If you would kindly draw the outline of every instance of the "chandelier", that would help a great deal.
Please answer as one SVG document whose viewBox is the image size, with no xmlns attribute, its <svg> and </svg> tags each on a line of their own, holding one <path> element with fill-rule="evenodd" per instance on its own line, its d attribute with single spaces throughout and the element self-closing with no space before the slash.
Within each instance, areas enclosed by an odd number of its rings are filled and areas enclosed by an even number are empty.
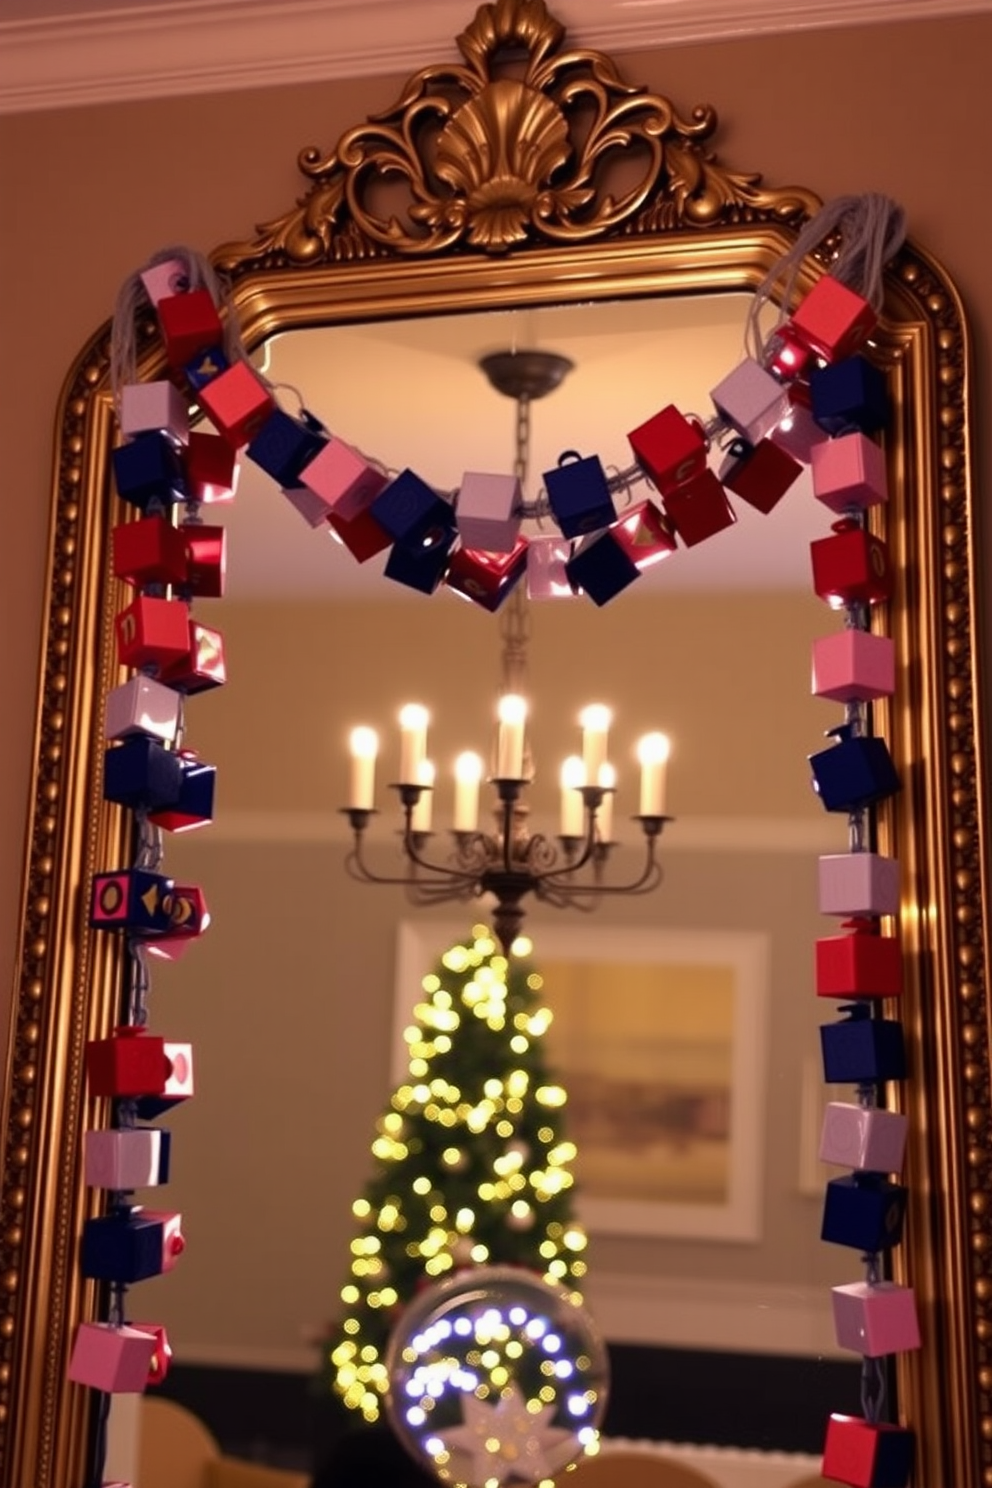
<svg viewBox="0 0 992 1488">
<path fill-rule="evenodd" d="M 491 897 L 493 930 L 506 953 L 521 930 L 528 895 L 553 907 L 591 911 L 603 896 L 642 894 L 654 890 L 663 878 L 656 847 L 666 822 L 665 789 L 669 742 L 662 733 L 649 733 L 639 741 L 640 785 L 638 823 L 645 844 L 641 870 L 622 884 L 607 880 L 608 857 L 615 846 L 612 812 L 617 776 L 608 758 L 610 711 L 596 703 L 581 712 L 582 753 L 565 759 L 560 776 L 560 818 L 557 836 L 528 832 L 526 791 L 535 774 L 526 731 L 527 705 L 524 689 L 529 623 L 524 587 L 519 583 L 505 604 L 501 618 L 502 673 L 492 765 L 488 781 L 494 792 L 493 829 L 479 828 L 479 800 L 485 765 L 480 755 L 466 752 L 456 759 L 451 843 L 447 852 L 434 848 L 432 823 L 435 769 L 427 754 L 428 713 L 420 704 L 407 704 L 400 712 L 400 778 L 389 787 L 396 793 L 401 814 L 402 873 L 392 875 L 373 871 L 365 855 L 366 835 L 374 814 L 377 733 L 364 725 L 351 730 L 350 802 L 345 808 L 354 839 L 344 864 L 350 876 L 361 882 L 404 887 L 410 902 L 419 907 Z M 565 358 L 545 351 L 499 352 L 479 362 L 494 388 L 515 399 L 517 412 L 515 474 L 524 490 L 529 457 L 530 403 L 555 389 L 573 365 Z"/>
</svg>

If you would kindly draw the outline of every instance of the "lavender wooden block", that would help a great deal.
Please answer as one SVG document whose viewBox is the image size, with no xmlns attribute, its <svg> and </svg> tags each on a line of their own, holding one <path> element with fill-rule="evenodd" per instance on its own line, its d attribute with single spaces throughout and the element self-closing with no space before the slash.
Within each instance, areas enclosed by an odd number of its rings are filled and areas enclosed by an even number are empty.
<svg viewBox="0 0 992 1488">
<path fill-rule="evenodd" d="M 821 1161 L 855 1170 L 889 1174 L 901 1171 L 908 1123 L 906 1115 L 878 1108 L 869 1108 L 841 1102 L 830 1102 L 825 1109 L 818 1155 Z"/>
<path fill-rule="evenodd" d="M 831 1293 L 837 1344 L 865 1357 L 874 1358 L 917 1349 L 922 1345 L 913 1290 L 887 1281 L 874 1283 L 858 1282 L 832 1288 Z"/>
<path fill-rule="evenodd" d="M 145 735 L 171 744 L 175 739 L 179 724 L 181 697 L 177 691 L 143 674 L 137 674 L 128 681 L 108 692 L 105 705 L 105 735 L 107 739 L 121 739 L 137 734 Z"/>
<path fill-rule="evenodd" d="M 819 861 L 819 908 L 821 913 L 847 917 L 893 915 L 898 912 L 900 890 L 898 861 L 874 853 L 860 852 L 820 856 Z"/>
<path fill-rule="evenodd" d="M 186 444 L 189 434 L 189 415 L 186 401 L 172 382 L 163 380 L 146 383 L 128 384 L 122 388 L 119 421 L 121 434 L 130 439 L 142 433 L 155 432 L 166 433 L 176 444 Z"/>
<path fill-rule="evenodd" d="M 466 471 L 463 477 L 456 504 L 457 528 L 463 545 L 466 549 L 502 553 L 512 551 L 515 547 L 521 523 L 521 487 L 517 476 Z"/>
<path fill-rule="evenodd" d="M 788 388 L 780 382 L 751 358 L 746 358 L 711 391 L 711 398 L 720 416 L 740 433 L 751 445 L 755 445 L 776 427 L 788 413 L 790 405 Z"/>
</svg>

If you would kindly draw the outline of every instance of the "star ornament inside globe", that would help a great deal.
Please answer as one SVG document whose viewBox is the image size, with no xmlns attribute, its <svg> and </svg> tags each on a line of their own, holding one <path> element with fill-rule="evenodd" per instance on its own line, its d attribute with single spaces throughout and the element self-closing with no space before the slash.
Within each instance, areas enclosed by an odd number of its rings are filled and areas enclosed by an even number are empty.
<svg viewBox="0 0 992 1488">
<path fill-rule="evenodd" d="M 574 1432 L 548 1424 L 556 1409 L 552 1404 L 532 1412 L 516 1384 L 510 1385 L 492 1404 L 467 1393 L 462 1398 L 463 1423 L 437 1433 L 445 1451 L 470 1460 L 468 1471 L 457 1470 L 456 1476 L 465 1478 L 472 1488 L 480 1488 L 511 1483 L 536 1483 L 551 1477 L 575 1456 Z"/>
</svg>

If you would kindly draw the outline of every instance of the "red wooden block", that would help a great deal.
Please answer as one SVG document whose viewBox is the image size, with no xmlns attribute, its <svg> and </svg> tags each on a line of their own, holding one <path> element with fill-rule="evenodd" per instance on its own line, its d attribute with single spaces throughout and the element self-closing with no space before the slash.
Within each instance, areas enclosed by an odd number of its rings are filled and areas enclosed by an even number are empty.
<svg viewBox="0 0 992 1488">
<path fill-rule="evenodd" d="M 460 547 L 456 550 L 444 578 L 444 584 L 491 612 L 496 612 L 526 571 L 528 545 L 526 539 L 520 537 L 511 552 L 489 552 Z"/>
<path fill-rule="evenodd" d="M 687 482 L 702 475 L 706 467 L 707 442 L 698 422 L 687 418 L 673 405 L 669 405 L 627 435 L 638 462 L 664 497 Z"/>
<path fill-rule="evenodd" d="M 238 455 L 228 441 L 220 436 L 202 431 L 192 431 L 183 457 L 184 481 L 189 501 L 209 504 L 233 500 L 236 491 L 239 472 Z"/>
<path fill-rule="evenodd" d="M 736 521 L 736 516 L 716 475 L 706 468 L 703 473 L 665 496 L 664 501 L 666 514 L 685 545 L 690 547 L 733 525 Z"/>
<path fill-rule="evenodd" d="M 871 1423 L 860 1418 L 836 1414 L 829 1419 L 821 1470 L 823 1477 L 856 1488 L 906 1488 L 912 1471 L 914 1440 L 912 1433 L 898 1426 L 884 1423 Z"/>
<path fill-rule="evenodd" d="M 380 526 L 369 510 L 365 510 L 351 520 L 345 521 L 332 511 L 327 518 L 328 524 L 335 537 L 345 546 L 359 562 L 364 562 L 391 546 L 392 539 Z"/>
<path fill-rule="evenodd" d="M 901 945 L 897 937 L 874 934 L 874 921 L 848 921 L 854 933 L 818 939 L 815 944 L 816 995 L 843 999 L 855 997 L 893 997 L 901 994 L 903 982 Z"/>
<path fill-rule="evenodd" d="M 161 680 L 165 680 L 165 671 L 185 653 L 189 645 L 189 614 L 187 606 L 181 601 L 140 595 L 126 609 L 118 614 L 115 620 L 119 660 L 122 664 L 140 669 L 150 666 L 159 667 Z"/>
<path fill-rule="evenodd" d="M 226 577 L 226 529 L 221 526 L 187 522 L 179 528 L 184 544 L 187 563 L 183 589 L 191 596 L 203 598 L 222 598 L 224 593 Z"/>
<path fill-rule="evenodd" d="M 877 323 L 877 317 L 869 302 L 828 274 L 822 277 L 806 296 L 788 322 L 789 329 L 795 337 L 817 355 L 830 362 L 849 356 L 863 344 Z"/>
<path fill-rule="evenodd" d="M 768 514 L 778 503 L 802 473 L 803 467 L 787 450 L 767 437 L 735 459 L 731 459 L 720 471 L 720 478 L 727 488 L 763 514 Z"/>
<path fill-rule="evenodd" d="M 135 1329 L 151 1336 L 155 1341 L 155 1349 L 149 1364 L 147 1379 L 148 1385 L 157 1385 L 163 1382 L 168 1372 L 173 1355 L 166 1328 L 161 1324 L 137 1322 L 132 1325 Z"/>
<path fill-rule="evenodd" d="M 872 604 L 887 600 L 892 595 L 893 577 L 887 546 L 883 541 L 860 527 L 856 522 L 845 520 L 833 524 L 832 536 L 813 541 L 810 548 L 814 591 L 822 598 L 835 605 L 857 602 Z"/>
<path fill-rule="evenodd" d="M 186 575 L 186 548 L 179 530 L 159 514 L 115 526 L 112 531 L 112 564 L 114 575 L 140 588 L 153 584 L 174 585 L 182 583 Z"/>
<path fill-rule="evenodd" d="M 781 326 L 774 334 L 768 365 L 771 372 L 784 381 L 789 381 L 802 374 L 807 368 L 812 359 L 812 353 L 787 326 Z"/>
<path fill-rule="evenodd" d="M 220 632 L 199 622 L 187 619 L 186 645 L 182 655 L 161 671 L 159 680 L 189 694 L 226 684 L 227 678 L 223 639 Z"/>
<path fill-rule="evenodd" d="M 266 419 L 277 407 L 269 390 L 248 364 L 238 361 L 201 389 L 199 393 L 200 402 L 214 425 L 233 447 L 240 448 L 249 443 Z"/>
<path fill-rule="evenodd" d="M 223 336 L 223 328 L 211 295 L 205 288 L 166 297 L 158 301 L 156 309 L 169 363 L 173 369 L 180 370 L 200 352 L 221 343 Z"/>
<path fill-rule="evenodd" d="M 612 535 L 620 547 L 641 571 L 661 561 L 677 550 L 677 542 L 669 522 L 652 502 L 645 502 L 637 506 L 611 528 Z"/>
<path fill-rule="evenodd" d="M 160 1094 L 165 1091 L 170 1067 L 163 1038 L 146 1032 L 143 1028 L 127 1026 L 117 1029 L 110 1038 L 91 1041 L 86 1045 L 85 1058 L 90 1091 L 93 1096 L 113 1098 Z"/>
</svg>

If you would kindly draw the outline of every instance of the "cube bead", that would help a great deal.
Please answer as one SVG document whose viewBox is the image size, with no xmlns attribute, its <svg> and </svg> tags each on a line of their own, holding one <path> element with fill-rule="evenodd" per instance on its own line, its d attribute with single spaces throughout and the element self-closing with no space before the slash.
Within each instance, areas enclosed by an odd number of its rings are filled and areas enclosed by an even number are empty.
<svg viewBox="0 0 992 1488">
<path fill-rule="evenodd" d="M 830 1180 L 826 1186 L 821 1236 L 824 1241 L 850 1247 L 872 1255 L 892 1248 L 901 1241 L 908 1193 L 907 1188 L 870 1174 L 855 1174 Z"/>
<path fill-rule="evenodd" d="M 839 740 L 831 747 L 808 757 L 812 773 L 813 785 L 826 810 L 848 812 L 865 808 L 895 793 L 900 787 L 900 781 L 884 739 L 872 736 L 853 736 L 848 734 L 844 724 L 829 733 Z"/>
<path fill-rule="evenodd" d="M 898 861 L 870 852 L 823 855 L 819 860 L 819 909 L 821 913 L 846 916 L 871 916 L 894 915 L 898 913 L 900 890 Z"/>
<path fill-rule="evenodd" d="M 611 528 L 603 532 L 591 535 L 578 544 L 566 565 L 566 575 L 573 589 L 580 589 L 598 606 L 602 607 L 640 577 L 640 571 L 621 543 L 617 540 Z"/>
<path fill-rule="evenodd" d="M 787 325 L 792 335 L 818 356 L 829 362 L 848 356 L 867 340 L 878 320 L 870 302 L 828 273 L 821 277 L 800 303 Z"/>
<path fill-rule="evenodd" d="M 188 755 L 175 756 L 179 765 L 179 776 L 175 793 L 157 808 L 149 812 L 149 820 L 155 825 L 176 833 L 185 832 L 210 823 L 213 819 L 216 776 L 216 768 Z"/>
<path fill-rule="evenodd" d="M 138 668 L 156 666 L 163 680 L 167 669 L 184 655 L 189 645 L 189 615 L 187 606 L 181 600 L 169 600 L 142 594 L 115 618 L 119 659 L 122 665 Z"/>
<path fill-rule="evenodd" d="M 298 482 L 320 500 L 322 512 L 331 511 L 344 522 L 352 521 L 366 511 L 388 483 L 389 477 L 385 472 L 369 462 L 343 440 L 331 438 L 307 465 L 299 471 Z"/>
<path fill-rule="evenodd" d="M 575 538 L 611 525 L 616 519 L 615 506 L 601 462 L 597 456 L 580 457 L 572 450 L 560 456 L 558 467 L 544 473 L 543 479 L 552 513 L 563 537 Z"/>
<path fill-rule="evenodd" d="M 913 1466 L 915 1441 L 911 1432 L 894 1424 L 868 1422 L 860 1418 L 836 1414 L 829 1419 L 821 1470 L 824 1477 L 852 1488 L 908 1488 Z"/>
<path fill-rule="evenodd" d="M 851 509 L 863 510 L 888 500 L 887 472 L 884 451 L 880 445 L 858 430 L 820 443 L 813 448 L 810 461 L 814 496 L 834 512 L 842 513 Z"/>
<path fill-rule="evenodd" d="M 158 432 L 168 435 L 176 444 L 185 444 L 189 434 L 189 415 L 187 403 L 173 383 L 167 380 L 128 384 L 121 389 L 119 424 L 121 434 L 130 439 L 147 432 Z"/>
<path fill-rule="evenodd" d="M 850 627 L 814 641 L 812 651 L 812 691 L 814 695 L 840 702 L 869 701 L 894 695 L 895 687 L 895 648 L 891 638 Z"/>
<path fill-rule="evenodd" d="M 135 734 L 146 735 L 166 743 L 174 742 L 179 726 L 181 696 L 173 689 L 143 674 L 139 673 L 123 684 L 110 690 L 106 696 L 104 731 L 106 739 L 123 739 Z"/>
<path fill-rule="evenodd" d="M 755 445 L 775 428 L 788 413 L 790 404 L 788 388 L 752 358 L 746 358 L 711 391 L 710 397 L 721 418 L 735 429 L 750 445 Z"/>
<path fill-rule="evenodd" d="M 734 525 L 737 519 L 722 485 L 712 470 L 706 470 L 665 497 L 665 512 L 685 546 L 691 547 Z"/>
<path fill-rule="evenodd" d="M 528 543 L 521 537 L 511 552 L 497 552 L 477 551 L 460 545 L 454 550 L 444 580 L 446 585 L 492 613 L 496 612 L 526 573 Z"/>
<path fill-rule="evenodd" d="M 193 430 L 190 435 L 183 457 L 185 487 L 188 501 L 207 504 L 231 501 L 236 493 L 239 471 L 237 453 L 227 440 L 216 434 Z"/>
<path fill-rule="evenodd" d="M 332 510 L 325 498 L 305 485 L 285 487 L 282 494 L 311 528 L 318 529 L 331 519 Z"/>
<path fill-rule="evenodd" d="M 185 498 L 182 465 L 176 446 L 168 436 L 159 432 L 147 432 L 112 450 L 111 457 L 117 492 L 122 499 L 144 511 L 155 505 L 166 507 Z"/>
<path fill-rule="evenodd" d="M 222 598 L 225 592 L 227 553 L 227 533 L 225 527 L 191 522 L 186 522 L 179 529 L 184 544 L 186 557 L 186 575 L 182 586 L 185 597 L 206 598 Z"/>
<path fill-rule="evenodd" d="M 784 448 L 767 437 L 752 447 L 742 440 L 735 454 L 733 445 L 730 458 L 720 469 L 720 480 L 733 493 L 764 514 L 768 514 L 778 503 L 802 473 L 803 465 Z"/>
<path fill-rule="evenodd" d="M 891 1174 L 901 1171 L 904 1153 L 908 1122 L 905 1115 L 879 1108 L 871 1108 L 839 1102 L 829 1102 L 825 1110 L 820 1139 L 819 1156 L 821 1161 L 857 1170 Z"/>
<path fill-rule="evenodd" d="M 182 654 L 160 670 L 160 680 L 184 693 L 191 694 L 225 684 L 227 677 L 223 638 L 220 632 L 197 621 L 187 620 L 186 646 Z"/>
<path fill-rule="evenodd" d="M 512 552 L 516 545 L 521 523 L 521 488 L 519 479 L 511 475 L 466 472 L 463 476 L 456 503 L 456 518 L 459 535 L 465 548 L 496 553 Z"/>
<path fill-rule="evenodd" d="M 200 391 L 230 366 L 230 362 L 221 346 L 213 346 L 203 350 L 184 365 L 183 371 L 186 379 L 192 389 L 196 392 Z"/>
<path fill-rule="evenodd" d="M 85 1322 L 80 1324 L 75 1337 L 67 1377 L 72 1381 L 106 1393 L 142 1393 L 148 1383 L 149 1373 L 156 1346 L 155 1335 L 130 1326 L 98 1322 Z"/>
<path fill-rule="evenodd" d="M 574 596 L 565 570 L 571 553 L 571 543 L 560 537 L 535 537 L 530 540 L 527 555 L 527 595 L 530 600 L 542 600 Z"/>
<path fill-rule="evenodd" d="M 777 426 L 767 435 L 770 440 L 804 465 L 811 464 L 813 450 L 828 438 L 827 434 L 815 421 L 810 410 L 796 395 L 796 388 L 791 388 L 790 393 L 790 405 L 786 414 Z"/>
<path fill-rule="evenodd" d="M 370 511 L 376 522 L 394 541 L 416 546 L 421 538 L 435 528 L 454 529 L 454 515 L 451 505 L 410 469 L 405 469 L 378 494 L 371 504 Z"/>
<path fill-rule="evenodd" d="M 816 995 L 848 999 L 858 997 L 893 997 L 901 995 L 903 983 L 902 945 L 897 937 L 880 935 L 858 928 L 852 933 L 818 939 L 815 944 L 815 967 Z"/>
<path fill-rule="evenodd" d="M 152 305 L 156 306 L 162 300 L 188 291 L 189 287 L 187 264 L 182 259 L 169 259 L 153 265 L 140 274 L 141 282 Z"/>
<path fill-rule="evenodd" d="M 90 1093 L 93 1097 L 122 1098 L 161 1093 L 165 1090 L 170 1066 L 166 1055 L 164 1038 L 137 1027 L 119 1028 L 111 1037 L 88 1042 L 85 1057 Z"/>
<path fill-rule="evenodd" d="M 824 1078 L 827 1083 L 859 1085 L 903 1080 L 906 1075 L 905 1041 L 902 1024 L 896 1020 L 869 1017 L 867 1006 L 862 1005 L 843 1019 L 821 1026 L 820 1033 Z"/>
<path fill-rule="evenodd" d="M 238 360 L 200 390 L 200 401 L 210 420 L 233 447 L 240 448 L 248 443 L 276 406 L 270 391 L 250 366 Z"/>
<path fill-rule="evenodd" d="M 429 595 L 438 588 L 448 569 L 451 551 L 457 539 L 453 528 L 439 529 L 427 534 L 419 545 L 396 542 L 392 548 L 383 571 L 386 577 L 405 586 Z"/>
<path fill-rule="evenodd" d="M 183 770 L 180 756 L 149 736 L 135 734 L 105 750 L 103 764 L 103 798 L 134 810 L 160 807 L 177 799 L 182 784 Z"/>
<path fill-rule="evenodd" d="M 176 1214 L 135 1209 L 85 1221 L 83 1231 L 81 1265 L 82 1274 L 93 1279 L 132 1284 L 172 1269 L 184 1246 L 181 1230 L 181 1217 Z"/>
<path fill-rule="evenodd" d="M 858 603 L 874 604 L 889 599 L 893 588 L 893 575 L 887 547 L 883 541 L 846 519 L 834 524 L 833 534 L 810 544 L 813 584 L 816 594 L 828 602 L 839 605 Z"/>
<path fill-rule="evenodd" d="M 921 1346 L 921 1341 L 913 1289 L 882 1280 L 873 1284 L 862 1282 L 833 1287 L 831 1292 L 836 1341 L 840 1347 L 850 1349 L 864 1357 L 873 1358 L 914 1350 Z"/>
<path fill-rule="evenodd" d="M 180 585 L 186 578 L 186 548 L 178 529 L 164 517 L 156 514 L 137 521 L 115 525 L 112 530 L 112 566 L 114 575 L 140 588 L 152 585 Z"/>
<path fill-rule="evenodd" d="M 168 1181 L 170 1149 L 169 1132 L 158 1128 L 135 1127 L 125 1129 L 91 1130 L 84 1133 L 84 1161 L 85 1183 L 90 1186 L 120 1192 L 160 1185 Z"/>
<path fill-rule="evenodd" d="M 101 930 L 124 930 L 147 935 L 165 934 L 170 930 L 171 922 L 173 879 L 144 869 L 133 868 L 94 875 L 91 898 L 90 925 Z"/>
<path fill-rule="evenodd" d="M 702 474 L 706 467 L 707 447 L 705 436 L 698 421 L 687 418 L 673 405 L 667 405 L 650 419 L 629 433 L 628 438 L 637 461 L 662 495 L 666 496 L 688 481 Z"/>
<path fill-rule="evenodd" d="M 368 509 L 347 522 L 331 511 L 327 518 L 328 524 L 336 540 L 346 547 L 358 562 L 365 562 L 390 546 L 391 539 L 374 518 Z"/>
<path fill-rule="evenodd" d="M 677 550 L 677 540 L 669 522 L 652 502 L 644 502 L 629 512 L 610 529 L 616 541 L 641 572 L 668 557 Z"/>
<path fill-rule="evenodd" d="M 208 290 L 201 288 L 163 298 L 156 303 L 156 310 L 169 364 L 174 370 L 180 370 L 202 351 L 223 342 L 223 329 L 216 307 Z"/>
<path fill-rule="evenodd" d="M 164 1048 L 166 1071 L 164 1084 L 159 1091 L 140 1096 L 136 1103 L 137 1114 L 141 1120 L 153 1120 L 176 1105 L 194 1095 L 194 1072 L 192 1046 L 188 1043 L 180 1043 L 165 1041 Z"/>
<path fill-rule="evenodd" d="M 246 457 L 266 472 L 282 487 L 298 485 L 300 473 L 319 453 L 327 443 L 327 438 L 311 427 L 309 423 L 295 418 L 278 407 L 274 407 L 252 438 L 245 451 Z"/>
<path fill-rule="evenodd" d="M 881 371 L 862 357 L 854 356 L 815 371 L 810 378 L 811 409 L 816 422 L 831 435 L 841 435 L 858 429 L 864 434 L 874 434 L 887 424 L 890 410 L 885 378 Z"/>
</svg>

